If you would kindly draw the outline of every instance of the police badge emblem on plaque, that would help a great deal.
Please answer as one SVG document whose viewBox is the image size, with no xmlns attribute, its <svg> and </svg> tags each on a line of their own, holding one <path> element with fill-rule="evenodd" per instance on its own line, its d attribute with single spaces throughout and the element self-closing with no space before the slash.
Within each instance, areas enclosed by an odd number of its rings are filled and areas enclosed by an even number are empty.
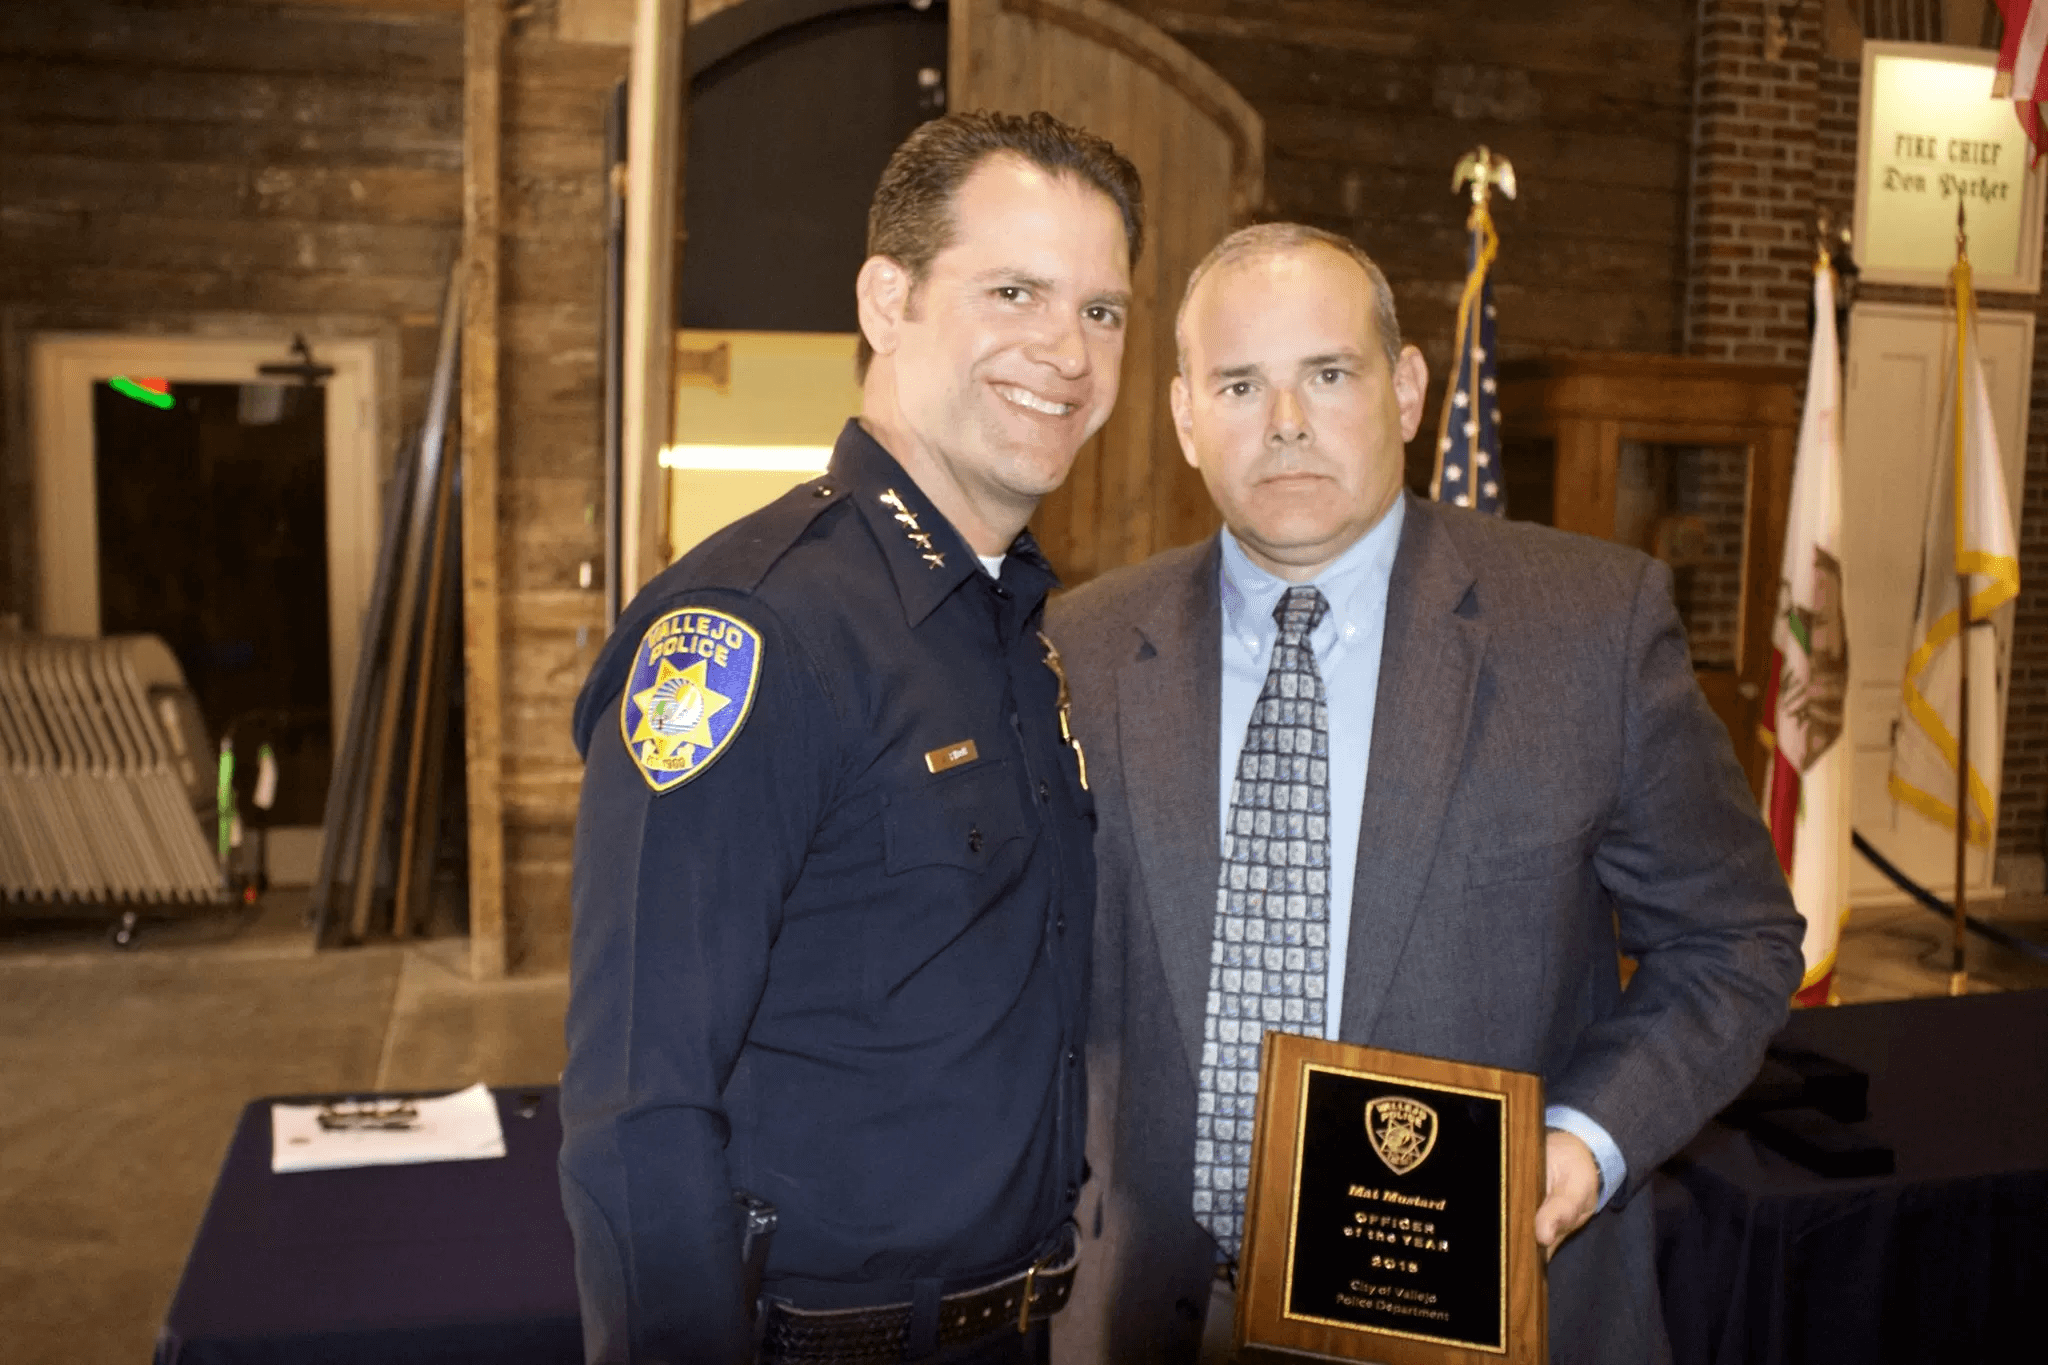
<svg viewBox="0 0 2048 1365">
<path fill-rule="evenodd" d="M 664 614 L 649 627 L 636 652 L 621 704 L 621 732 L 629 754 L 651 788 L 657 793 L 669 791 L 701 773 L 728 747 L 741 728 L 756 693 L 761 665 L 761 636 L 743 620 L 720 611 L 684 607 Z"/>
<path fill-rule="evenodd" d="M 1372 1149 L 1395 1175 L 1404 1175 L 1418 1166 L 1427 1158 L 1436 1138 L 1437 1114 L 1430 1106 L 1404 1097 L 1380 1097 L 1366 1103 L 1364 1118 Z"/>
</svg>

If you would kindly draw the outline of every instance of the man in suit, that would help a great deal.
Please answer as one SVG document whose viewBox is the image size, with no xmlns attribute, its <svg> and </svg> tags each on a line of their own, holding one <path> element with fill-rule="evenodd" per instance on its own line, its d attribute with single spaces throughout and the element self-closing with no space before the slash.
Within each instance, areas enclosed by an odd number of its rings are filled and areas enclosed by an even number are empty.
<svg viewBox="0 0 2048 1365">
<path fill-rule="evenodd" d="M 1551 1360 L 1635 1365 L 1665 1358 L 1645 1182 L 1751 1076 L 1801 977 L 1801 925 L 1725 733 L 1697 690 L 1664 566 L 1620 546 L 1421 501 L 1402 492 L 1403 446 L 1421 420 L 1427 374 L 1419 351 L 1402 345 L 1385 277 L 1345 238 L 1275 223 L 1234 233 L 1194 271 L 1181 306 L 1172 411 L 1184 455 L 1201 472 L 1226 526 L 1216 537 L 1099 578 L 1058 603 L 1049 626 L 1066 660 L 1098 811 L 1099 914 L 1090 1046 L 1092 1193 L 1080 1210 L 1088 1245 L 1062 1357 L 1187 1362 L 1229 1331 L 1228 1271 L 1239 1249 L 1260 1040 L 1268 1027 L 1541 1074 L 1546 1092 L 1546 1192 L 1535 1225 L 1549 1261 Z M 1638 963 L 1624 991 L 1617 953 Z"/>
</svg>

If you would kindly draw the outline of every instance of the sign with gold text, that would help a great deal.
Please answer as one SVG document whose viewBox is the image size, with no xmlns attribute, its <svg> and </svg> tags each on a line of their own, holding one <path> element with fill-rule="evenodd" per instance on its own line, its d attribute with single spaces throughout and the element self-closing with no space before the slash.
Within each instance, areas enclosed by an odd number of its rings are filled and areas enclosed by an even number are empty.
<svg viewBox="0 0 2048 1365">
<path fill-rule="evenodd" d="M 1995 53 L 1942 45 L 1873 42 L 1864 44 L 1854 255 L 1865 281 L 1942 286 L 1955 259 L 1958 206 L 1965 212 L 1970 257 L 1980 290 L 2034 292 L 2039 284 L 2042 209 L 2040 176 L 2029 169 L 2030 148 L 2011 101 L 1991 98 Z"/>
<path fill-rule="evenodd" d="M 1281 1359 L 1280 1353 L 1414 1365 L 1546 1360 L 1544 1261 L 1533 1232 L 1543 1179 L 1542 1082 L 1532 1075 L 1271 1032 L 1265 1034 L 1235 1328 L 1241 1359 Z"/>
</svg>

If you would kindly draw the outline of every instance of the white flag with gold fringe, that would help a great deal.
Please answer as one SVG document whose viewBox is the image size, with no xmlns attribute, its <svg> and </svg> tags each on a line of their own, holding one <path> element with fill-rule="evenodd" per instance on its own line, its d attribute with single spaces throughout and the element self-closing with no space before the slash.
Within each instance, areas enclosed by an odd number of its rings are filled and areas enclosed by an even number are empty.
<svg viewBox="0 0 2048 1365">
<path fill-rule="evenodd" d="M 1964 649 L 1968 648 L 1969 792 L 1966 829 L 1969 843 L 1988 848 L 1995 837 L 2002 740 L 2000 653 L 1994 616 L 2018 595 L 2019 577 L 2016 542 L 1989 395 L 1979 356 L 1968 262 L 1962 260 L 1955 271 L 1956 329 L 1929 496 L 1914 628 L 1903 687 L 1903 712 L 1895 733 L 1888 788 L 1897 801 L 1947 829 L 1955 830 Z M 1963 626 L 1963 582 L 1968 581 L 1968 630 Z"/>
</svg>

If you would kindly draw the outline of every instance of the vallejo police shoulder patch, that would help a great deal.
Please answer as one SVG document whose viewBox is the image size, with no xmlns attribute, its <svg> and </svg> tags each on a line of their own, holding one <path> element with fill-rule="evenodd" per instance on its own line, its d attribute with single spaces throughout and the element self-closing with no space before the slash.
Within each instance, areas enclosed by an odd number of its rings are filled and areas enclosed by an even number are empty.
<svg viewBox="0 0 2048 1365">
<path fill-rule="evenodd" d="M 621 730 L 625 745 L 649 786 L 657 793 L 669 791 L 703 772 L 729 745 L 744 723 L 756 693 L 761 667 L 761 638 L 749 624 L 727 613 L 701 608 L 681 608 L 664 614 L 651 624 L 637 649 L 621 703 Z"/>
</svg>

